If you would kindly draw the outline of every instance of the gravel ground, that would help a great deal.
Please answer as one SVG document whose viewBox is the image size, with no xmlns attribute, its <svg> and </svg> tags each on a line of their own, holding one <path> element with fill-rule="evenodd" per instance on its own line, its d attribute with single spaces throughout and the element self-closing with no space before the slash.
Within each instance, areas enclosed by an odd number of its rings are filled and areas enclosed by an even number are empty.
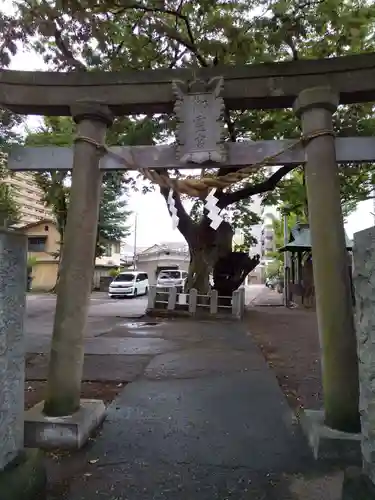
<svg viewBox="0 0 375 500">
<path fill-rule="evenodd" d="M 296 409 L 303 407 L 311 409 L 319 409 L 323 405 L 321 374 L 320 351 L 316 315 L 315 311 L 303 309 L 287 309 L 283 307 L 254 307 L 247 310 L 246 317 L 249 334 L 254 338 L 270 365 L 274 370 L 281 386 L 291 406 Z"/>
</svg>

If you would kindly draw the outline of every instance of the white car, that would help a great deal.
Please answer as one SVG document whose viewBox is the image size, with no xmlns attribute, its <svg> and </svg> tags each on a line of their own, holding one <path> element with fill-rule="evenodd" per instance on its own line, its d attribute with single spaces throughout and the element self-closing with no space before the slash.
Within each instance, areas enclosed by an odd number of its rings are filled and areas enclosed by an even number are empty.
<svg viewBox="0 0 375 500">
<path fill-rule="evenodd" d="M 157 280 L 157 287 L 162 288 L 173 287 L 177 287 L 179 291 L 183 291 L 184 287 L 188 274 L 186 271 L 182 271 L 177 269 L 172 269 L 170 270 L 164 270 L 159 273 Z"/>
<path fill-rule="evenodd" d="M 108 296 L 111 298 L 125 297 L 128 296 L 132 297 L 136 297 L 140 295 L 145 295 L 148 293 L 149 285 L 148 277 L 147 273 L 134 271 L 132 272 L 124 272 L 119 274 L 111 283 L 109 287 Z"/>
</svg>

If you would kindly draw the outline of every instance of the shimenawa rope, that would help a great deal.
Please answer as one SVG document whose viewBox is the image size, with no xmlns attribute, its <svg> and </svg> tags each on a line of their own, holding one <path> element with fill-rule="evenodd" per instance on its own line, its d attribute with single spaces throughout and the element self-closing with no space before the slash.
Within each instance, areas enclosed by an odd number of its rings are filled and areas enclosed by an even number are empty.
<svg viewBox="0 0 375 500">
<path fill-rule="evenodd" d="M 271 155 L 265 157 L 259 162 L 242 168 L 234 172 L 230 172 L 220 177 L 205 177 L 198 179 L 187 178 L 183 179 L 174 179 L 159 173 L 155 170 L 141 167 L 136 163 L 132 149 L 130 148 L 131 160 L 111 151 L 105 144 L 101 144 L 88 137 L 82 136 L 76 136 L 75 142 L 81 141 L 86 142 L 96 147 L 97 149 L 123 163 L 130 170 L 138 170 L 145 178 L 162 187 L 172 189 L 177 192 L 187 194 L 193 197 L 204 197 L 210 189 L 215 188 L 224 189 L 245 179 L 252 173 L 262 167 L 269 166 L 269 162 L 286 152 L 293 149 L 301 144 L 305 145 L 310 141 L 315 138 L 327 135 L 335 136 L 334 131 L 327 129 L 323 129 L 314 132 L 302 137 L 283 149 Z M 192 168 L 197 167 L 192 164 Z M 217 165 L 218 169 L 221 166 Z"/>
</svg>

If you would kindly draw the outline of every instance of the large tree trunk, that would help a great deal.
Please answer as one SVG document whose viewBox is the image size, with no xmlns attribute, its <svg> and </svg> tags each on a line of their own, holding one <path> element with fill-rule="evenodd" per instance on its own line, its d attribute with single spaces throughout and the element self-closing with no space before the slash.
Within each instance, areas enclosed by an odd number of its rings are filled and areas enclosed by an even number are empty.
<svg viewBox="0 0 375 500">
<path fill-rule="evenodd" d="M 192 288 L 196 288 L 200 294 L 208 294 L 210 287 L 210 283 L 209 278 L 213 271 L 215 265 L 218 260 L 231 252 L 232 246 L 233 231 L 229 223 L 223 222 L 215 232 L 209 225 L 209 220 L 203 218 L 199 225 L 195 226 L 195 231 L 191 233 L 191 237 L 188 240 L 190 255 L 190 262 L 186 287 L 187 292 Z"/>
<path fill-rule="evenodd" d="M 248 274 L 260 261 L 260 255 L 250 258 L 246 253 L 232 252 L 232 243 L 234 232 L 229 222 L 222 222 L 217 230 L 212 229 L 205 210 L 200 223 L 194 222 L 183 207 L 180 196 L 175 193 L 174 197 L 179 219 L 178 228 L 188 243 L 190 254 L 190 262 L 187 281 L 185 287 L 186 292 L 193 288 L 197 289 L 200 294 L 208 294 L 210 287 L 209 276 L 212 272 L 214 279 L 214 287 L 221 296 L 231 296 L 233 291 L 241 285 Z M 161 191 L 167 202 L 169 190 L 163 187 Z M 229 204 L 237 200 L 226 200 Z M 225 200 L 221 208 L 226 206 Z"/>
<path fill-rule="evenodd" d="M 186 283 L 186 289 L 189 290 L 193 288 L 197 289 L 200 294 L 207 294 L 210 288 L 209 275 L 213 270 L 212 255 L 210 249 L 204 248 L 194 248 L 192 245 L 189 249 L 190 253 L 190 261 L 188 273 L 188 277 Z"/>
<path fill-rule="evenodd" d="M 251 257 L 245 252 L 231 252 L 216 262 L 213 275 L 214 281 L 214 286 L 218 291 L 219 295 L 228 297 L 241 286 L 247 275 L 260 263 L 260 256 L 258 255 Z"/>
<path fill-rule="evenodd" d="M 246 277 L 258 264 L 260 260 L 260 255 L 250 258 L 246 252 L 232 252 L 232 245 L 233 231 L 229 223 L 223 222 L 216 232 L 209 225 L 209 221 L 203 219 L 196 229 L 189 243 L 190 257 L 190 263 L 186 288 L 187 291 L 192 288 L 196 288 L 200 294 L 207 294 L 210 288 L 209 276 L 213 273 L 214 287 L 218 292 L 220 296 L 230 297 L 235 290 L 243 283 Z"/>
</svg>

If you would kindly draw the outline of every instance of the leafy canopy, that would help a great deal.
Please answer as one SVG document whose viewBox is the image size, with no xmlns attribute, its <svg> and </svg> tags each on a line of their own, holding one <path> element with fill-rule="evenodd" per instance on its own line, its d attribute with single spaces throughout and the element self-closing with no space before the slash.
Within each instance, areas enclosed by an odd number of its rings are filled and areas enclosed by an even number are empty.
<svg viewBox="0 0 375 500">
<path fill-rule="evenodd" d="M 22 40 L 42 55 L 51 69 L 85 71 L 185 67 L 210 66 L 214 64 L 245 64 L 337 56 L 374 51 L 374 36 L 375 5 L 365 0 L 201 0 L 197 2 L 193 0 L 73 0 L 59 3 L 46 0 L 16 0 L 17 15 L 11 18 L 2 18 L 4 41 L 0 51 L 2 60 L 16 50 L 13 40 Z M 246 227 L 249 241 L 251 237 L 248 224 L 256 220 L 247 201 L 253 195 L 259 193 L 263 195 L 278 186 L 272 194 L 265 196 L 264 203 L 288 203 L 292 211 L 304 211 L 305 197 L 302 174 L 295 173 L 290 180 L 284 178 L 291 168 L 283 167 L 272 177 L 266 169 L 261 169 L 246 182 L 239 184 L 225 195 L 221 205 L 233 212 L 232 223 L 234 227 Z M 250 111 L 243 112 L 226 112 L 226 124 L 229 140 L 298 137 L 300 133 L 299 123 L 291 110 Z M 174 122 L 163 116 L 118 120 L 113 137 L 120 144 L 137 143 L 147 135 L 150 144 L 173 134 Z M 371 194 L 374 171 L 371 165 L 341 168 L 342 197 L 346 213 L 350 213 L 358 202 L 368 198 Z M 369 104 L 341 107 L 336 116 L 336 127 L 339 135 L 374 135 L 373 107 Z M 188 237 L 189 219 L 181 203 L 177 202 L 181 216 L 179 229 Z"/>
<path fill-rule="evenodd" d="M 97 257 L 104 255 L 107 241 L 119 241 L 129 234 L 129 228 L 126 223 L 130 213 L 126 208 L 127 183 L 122 173 L 110 172 L 103 175 L 102 194 L 99 212 L 98 231 L 96 253 Z M 49 172 L 34 173 L 36 182 L 43 191 L 45 204 L 52 208 L 53 214 L 56 221 L 62 242 L 63 242 L 69 202 L 70 171 L 64 172 L 53 170 L 53 164 Z M 70 118 L 62 117 L 49 117 L 44 119 L 44 125 L 34 132 L 29 131 L 25 141 L 29 145 L 40 146 L 45 145 L 72 146 L 74 134 L 74 124 Z"/>
<path fill-rule="evenodd" d="M 16 201 L 14 189 L 12 187 L 8 182 L 10 174 L 6 166 L 7 153 L 10 147 L 20 141 L 20 138 L 16 130 L 17 126 L 19 126 L 21 122 L 21 118 L 16 115 L 5 110 L 0 109 L 0 225 L 5 226 L 13 224 L 19 221 L 20 216 L 19 207 Z"/>
</svg>

